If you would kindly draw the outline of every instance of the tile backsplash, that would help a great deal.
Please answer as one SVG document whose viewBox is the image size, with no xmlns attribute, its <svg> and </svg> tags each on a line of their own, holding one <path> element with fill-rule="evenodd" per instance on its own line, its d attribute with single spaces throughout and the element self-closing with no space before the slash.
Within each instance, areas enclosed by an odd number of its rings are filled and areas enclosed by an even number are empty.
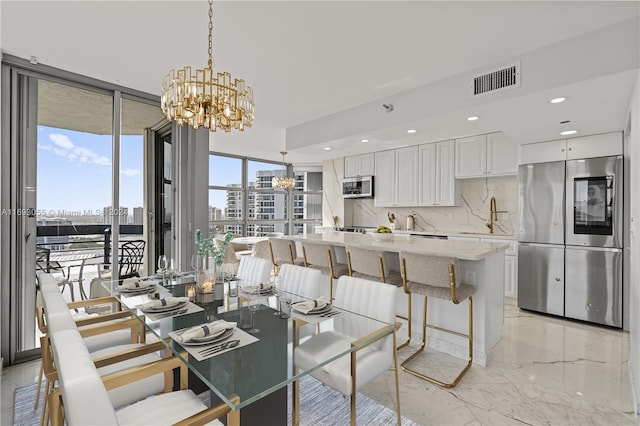
<svg viewBox="0 0 640 426">
<path fill-rule="evenodd" d="M 518 201 L 517 176 L 510 176 L 461 180 L 461 205 L 454 207 L 401 207 L 391 208 L 374 207 L 374 199 L 342 199 L 341 186 L 343 171 L 343 158 L 323 162 L 323 182 L 324 186 L 323 213 L 323 226 L 333 226 L 333 216 L 338 216 L 338 226 L 356 226 L 375 227 L 379 225 L 389 225 L 388 213 L 394 213 L 396 220 L 396 227 L 406 230 L 406 217 L 415 211 L 415 231 L 431 231 L 485 233 L 489 230 L 486 225 L 489 216 L 491 196 L 495 196 L 498 213 L 498 221 L 494 220 L 494 235 L 515 235 L 517 230 L 517 215 Z"/>
</svg>

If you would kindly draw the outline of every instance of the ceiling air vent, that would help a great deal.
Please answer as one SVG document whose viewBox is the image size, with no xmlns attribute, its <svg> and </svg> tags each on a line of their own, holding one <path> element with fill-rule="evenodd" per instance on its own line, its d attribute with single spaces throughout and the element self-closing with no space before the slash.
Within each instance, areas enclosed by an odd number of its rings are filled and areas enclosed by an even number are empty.
<svg viewBox="0 0 640 426">
<path fill-rule="evenodd" d="M 520 62 L 516 62 L 481 74 L 478 74 L 473 77 L 472 92 L 473 97 L 499 91 L 520 87 Z"/>
</svg>

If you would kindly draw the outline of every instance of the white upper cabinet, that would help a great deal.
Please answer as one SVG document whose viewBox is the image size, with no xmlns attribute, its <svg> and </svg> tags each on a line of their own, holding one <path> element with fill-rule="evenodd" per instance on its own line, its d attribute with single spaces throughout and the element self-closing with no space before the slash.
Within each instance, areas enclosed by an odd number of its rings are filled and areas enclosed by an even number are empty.
<svg viewBox="0 0 640 426">
<path fill-rule="evenodd" d="M 455 165 L 455 161 L 454 152 L 455 144 L 454 140 L 425 144 L 419 146 L 419 189 L 418 206 L 453 206 L 458 204 L 460 197 L 459 184 L 455 179 L 454 171 Z"/>
<path fill-rule="evenodd" d="M 360 173 L 361 176 L 369 176 L 375 174 L 375 157 L 374 153 L 369 153 L 365 154 L 359 155 Z"/>
<path fill-rule="evenodd" d="M 410 146 L 412 147 L 401 148 L 396 150 L 396 201 L 395 205 L 400 206 L 416 206 L 418 203 L 418 184 L 419 146 Z"/>
<path fill-rule="evenodd" d="M 375 181 L 374 206 L 379 207 L 410 206 L 417 206 L 418 192 L 418 146 L 409 147 L 393 150 L 378 152 L 375 153 Z"/>
<path fill-rule="evenodd" d="M 517 174 L 517 145 L 503 134 L 499 132 L 486 135 L 481 135 L 458 139 L 455 140 L 455 150 L 456 154 L 455 173 L 455 178 L 474 178 L 481 177 Z"/>
<path fill-rule="evenodd" d="M 523 145 L 520 149 L 520 164 L 537 163 L 599 157 L 617 155 L 622 155 L 623 151 L 623 143 L 622 132 L 609 133 L 568 139 L 557 140 L 546 142 Z"/>
<path fill-rule="evenodd" d="M 520 148 L 520 164 L 525 164 L 547 162 L 562 161 L 566 160 L 566 140 L 559 140 L 557 141 L 553 141 L 531 144 L 522 145 Z"/>
<path fill-rule="evenodd" d="M 606 156 L 623 155 L 623 141 L 622 132 L 611 133 L 603 134 L 567 139 L 567 160 L 576 159 L 602 157 Z"/>
<path fill-rule="evenodd" d="M 394 206 L 396 191 L 396 169 L 395 150 L 375 152 L 374 196 L 374 205 L 377 207 L 385 207 Z"/>
<path fill-rule="evenodd" d="M 461 178 L 484 177 L 486 170 L 486 135 L 480 135 L 455 140 L 456 161 L 455 166 L 455 174 L 456 178 Z"/>
<path fill-rule="evenodd" d="M 375 160 L 374 152 L 360 155 L 350 156 L 344 158 L 344 177 L 368 176 L 375 174 Z"/>
<path fill-rule="evenodd" d="M 486 171 L 488 175 L 510 175 L 517 174 L 517 144 L 501 132 L 496 133 L 487 134 L 487 167 Z"/>
</svg>

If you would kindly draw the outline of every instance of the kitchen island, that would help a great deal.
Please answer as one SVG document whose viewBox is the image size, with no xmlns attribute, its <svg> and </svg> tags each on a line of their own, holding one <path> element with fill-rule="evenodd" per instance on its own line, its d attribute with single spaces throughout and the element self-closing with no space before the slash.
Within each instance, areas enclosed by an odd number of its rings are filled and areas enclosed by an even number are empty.
<svg viewBox="0 0 640 426">
<path fill-rule="evenodd" d="M 396 235 L 389 241 L 377 241 L 369 234 L 337 232 L 323 232 L 325 233 L 287 237 L 299 241 L 306 240 L 335 246 L 338 262 L 346 262 L 345 246 L 353 246 L 389 252 L 391 270 L 399 270 L 399 252 L 404 251 L 435 255 L 457 257 L 460 261 L 460 281 L 475 286 L 473 328 L 474 364 L 485 366 L 489 352 L 502 337 L 504 302 L 504 253 L 508 246 L 500 243 L 485 243 L 466 241 L 435 239 Z M 428 323 L 465 333 L 467 329 L 467 301 L 456 305 L 450 302 L 430 297 L 428 311 Z M 428 329 L 427 340 L 428 347 L 465 359 L 467 355 L 466 341 L 462 338 L 435 330 Z M 413 297 L 412 305 L 413 317 L 412 325 L 413 329 L 411 346 L 418 346 L 421 338 L 423 299 L 419 297 Z M 407 314 L 407 298 L 398 296 L 398 314 Z M 407 328 L 403 326 L 399 333 L 400 342 Z"/>
</svg>

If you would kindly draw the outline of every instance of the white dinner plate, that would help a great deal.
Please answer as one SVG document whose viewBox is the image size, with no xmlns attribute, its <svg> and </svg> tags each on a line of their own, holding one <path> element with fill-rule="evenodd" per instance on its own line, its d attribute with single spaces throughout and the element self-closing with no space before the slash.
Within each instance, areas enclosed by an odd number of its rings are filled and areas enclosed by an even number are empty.
<svg viewBox="0 0 640 426">
<path fill-rule="evenodd" d="M 155 308 L 140 309 L 143 311 L 141 312 L 150 313 L 156 313 L 167 312 L 179 309 L 183 307 L 187 304 L 187 301 L 183 301 L 175 305 L 169 306 L 163 306 Z"/>
<path fill-rule="evenodd" d="M 199 338 L 195 338 L 188 342 L 179 342 L 186 346 L 202 346 L 211 344 L 223 341 L 229 338 L 234 334 L 235 328 L 223 330 L 220 334 L 207 336 Z"/>
<path fill-rule="evenodd" d="M 323 307 L 319 308 L 315 308 L 308 312 L 306 315 L 312 315 L 321 314 L 330 311 L 332 308 L 331 304 L 328 304 Z M 292 308 L 298 312 L 304 314 L 303 312 L 299 311 L 298 310 L 294 304 Z"/>
<path fill-rule="evenodd" d="M 151 286 L 140 288 L 120 288 L 119 291 L 122 294 L 136 295 L 143 294 L 151 293 L 155 291 L 156 289 L 156 285 L 151 285 Z"/>
</svg>

